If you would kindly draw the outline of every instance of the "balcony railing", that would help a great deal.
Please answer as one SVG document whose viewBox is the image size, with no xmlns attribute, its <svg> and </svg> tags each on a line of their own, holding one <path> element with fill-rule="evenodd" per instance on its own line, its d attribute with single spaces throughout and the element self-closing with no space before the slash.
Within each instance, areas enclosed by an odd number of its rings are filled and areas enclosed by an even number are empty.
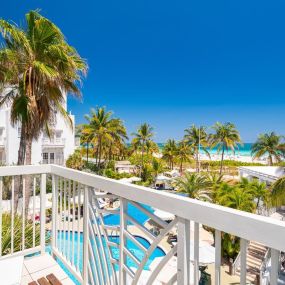
<svg viewBox="0 0 285 285">
<path fill-rule="evenodd" d="M 22 166 L 0 167 L 0 252 L 3 258 L 15 255 L 25 255 L 39 251 L 43 253 L 46 249 L 46 239 L 48 229 L 50 233 L 51 251 L 78 280 L 82 284 L 154 284 L 162 270 L 171 259 L 176 259 L 175 273 L 166 284 L 190 284 L 191 279 L 195 280 L 191 284 L 199 284 L 199 225 L 204 225 L 213 229 L 215 237 L 215 284 L 224 284 L 221 275 L 221 243 L 223 233 L 229 233 L 241 238 L 240 247 L 240 284 L 246 284 L 247 270 L 247 243 L 252 240 L 263 244 L 270 249 L 271 255 L 270 285 L 277 285 L 280 251 L 285 251 L 285 226 L 284 222 L 180 196 L 130 184 L 124 184 L 111 179 L 54 165 L 42 165 L 38 166 Z M 162 243 L 170 232 L 177 228 L 177 244 L 165 250 L 165 254 L 153 270 L 145 271 L 145 266 L 149 261 L 152 254 Z M 26 180 L 30 180 L 32 196 L 27 210 L 24 205 L 15 209 L 15 197 L 19 194 L 20 199 L 25 202 L 26 194 L 24 185 L 22 193 L 17 193 L 17 184 L 19 179 L 21 175 L 22 184 L 27 185 Z M 131 207 L 135 207 L 149 218 L 161 230 L 153 232 L 143 224 L 129 211 Z M 3 253 L 4 217 L 4 211 L 9 211 L 11 219 L 11 242 Z M 46 201 L 47 180 L 50 176 L 52 181 L 52 199 L 51 222 L 47 223 L 46 217 L 47 199 Z M 175 217 L 169 224 L 141 204 L 172 213 Z M 21 219 L 22 223 L 20 246 L 16 246 L 15 238 L 17 233 L 15 221 L 16 216 Z M 190 222 L 194 223 L 194 258 L 190 258 Z M 114 225 L 106 224 L 104 219 L 107 214 L 119 215 L 118 224 Z M 130 241 L 143 253 L 140 258 L 128 247 Z M 150 247 L 145 246 L 137 240 L 136 235 L 141 235 L 150 242 Z M 103 198 L 117 205 L 119 208 L 102 207 Z M 4 200 L 3 195 L 7 188 L 10 192 L 10 200 Z M 29 223 L 33 229 L 28 232 L 24 230 L 24 226 Z M 35 196 L 38 188 L 40 189 L 40 196 Z M 39 211 L 39 224 L 37 224 L 37 211 Z M 17 235 L 17 245 L 20 239 Z M 9 201 L 10 207 L 5 206 Z M 4 179 L 8 185 L 4 186 Z M 32 241 L 28 245 L 27 240 Z M 41 237 L 36 239 L 37 234 Z"/>
<path fill-rule="evenodd" d="M 64 146 L 65 144 L 65 140 L 66 142 L 65 138 L 43 138 L 42 141 L 42 145 L 47 146 L 53 145 L 58 146 Z"/>
</svg>

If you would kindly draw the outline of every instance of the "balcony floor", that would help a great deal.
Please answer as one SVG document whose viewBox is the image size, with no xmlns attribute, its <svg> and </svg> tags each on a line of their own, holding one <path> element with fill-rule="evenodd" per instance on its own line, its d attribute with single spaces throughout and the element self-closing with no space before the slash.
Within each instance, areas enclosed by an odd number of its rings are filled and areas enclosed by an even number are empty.
<svg viewBox="0 0 285 285">
<path fill-rule="evenodd" d="M 36 257 L 25 258 L 23 267 L 21 285 L 26 285 L 30 282 L 35 281 L 40 278 L 43 277 L 47 276 L 48 274 L 52 273 L 61 281 L 63 285 L 74 285 L 73 281 L 71 280 L 55 260 L 48 254 L 43 254 L 45 255 L 34 256 Z"/>
</svg>

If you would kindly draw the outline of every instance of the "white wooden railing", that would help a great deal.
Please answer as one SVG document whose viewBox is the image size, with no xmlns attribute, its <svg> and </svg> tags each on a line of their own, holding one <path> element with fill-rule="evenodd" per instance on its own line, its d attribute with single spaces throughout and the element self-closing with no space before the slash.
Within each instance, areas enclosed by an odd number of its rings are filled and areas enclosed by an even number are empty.
<svg viewBox="0 0 285 285">
<path fill-rule="evenodd" d="M 138 284 L 138 280 L 144 284 L 153 284 L 160 272 L 172 257 L 177 256 L 177 270 L 167 284 L 190 284 L 190 274 L 194 275 L 194 285 L 199 283 L 199 225 L 203 224 L 214 229 L 215 235 L 215 284 L 225 284 L 221 278 L 221 243 L 223 231 L 241 238 L 240 266 L 241 270 L 240 284 L 246 284 L 246 254 L 248 241 L 256 241 L 270 248 L 271 254 L 271 267 L 270 284 L 276 285 L 278 276 L 280 251 L 285 251 L 285 226 L 284 222 L 200 201 L 131 184 L 124 184 L 111 179 L 54 165 L 40 165 L 36 166 L 22 166 L 0 167 L 0 244 L 2 253 L 2 216 L 4 212 L 3 187 L 3 180 L 11 177 L 11 183 L 7 186 L 11 192 L 11 206 L 8 210 L 11 215 L 11 242 L 10 249 L 1 258 L 18 254 L 24 255 L 38 251 L 45 252 L 47 229 L 51 229 L 51 251 L 71 271 L 81 284 Z M 19 211 L 14 209 L 15 189 L 15 182 L 20 174 L 24 180 L 31 179 L 32 200 L 36 201 L 36 190 L 40 192 L 40 238 L 38 243 L 32 243 L 29 249 L 25 247 L 25 231 L 22 231 L 22 238 L 21 247 L 15 252 L 14 235 L 14 219 L 16 214 L 21 217 L 23 228 L 26 223 L 30 222 L 33 228 L 32 236 L 36 234 L 37 228 L 35 220 L 36 203 L 34 203 L 29 216 L 25 215 L 25 206 Z M 166 254 L 154 270 L 145 275 L 144 268 L 152 253 L 164 241 L 169 232 L 177 228 L 178 243 L 174 246 L 166 250 Z M 130 205 L 134 206 L 144 213 L 158 225 L 160 229 L 158 234 L 154 233 L 139 222 L 127 211 Z M 51 178 L 52 182 L 52 225 L 46 223 L 46 181 Z M 167 223 L 140 205 L 142 204 L 173 213 L 175 217 L 172 222 Z M 104 225 L 104 215 L 108 213 L 120 215 L 120 225 Z M 190 221 L 194 221 L 194 261 L 190 259 Z M 102 199 L 113 201 L 117 199 L 120 203 L 118 209 L 101 208 Z M 140 260 L 127 246 L 127 241 L 131 241 L 143 252 L 143 256 Z M 148 248 L 138 242 L 134 235 L 139 232 L 152 243 Z M 119 243 L 114 242 L 111 237 L 111 233 L 116 233 L 119 237 Z M 137 268 L 128 267 L 127 259 L 132 259 Z M 114 247 L 118 248 L 119 256 L 114 256 L 112 251 Z M 23 187 L 23 200 L 25 200 L 25 187 Z M 81 237 L 83 242 L 78 242 Z"/>
</svg>

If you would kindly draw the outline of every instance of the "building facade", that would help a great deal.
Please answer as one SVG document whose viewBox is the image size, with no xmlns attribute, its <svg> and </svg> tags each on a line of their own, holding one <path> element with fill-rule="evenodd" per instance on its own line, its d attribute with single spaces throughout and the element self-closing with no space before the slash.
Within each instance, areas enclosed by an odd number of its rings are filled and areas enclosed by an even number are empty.
<svg viewBox="0 0 285 285">
<path fill-rule="evenodd" d="M 64 165 L 68 156 L 74 152 L 75 146 L 75 138 L 74 133 L 75 119 L 74 115 L 69 114 L 72 122 L 72 126 L 70 126 L 58 111 L 55 115 L 55 120 L 52 125 L 53 133 L 52 137 L 50 138 L 44 133 L 41 134 L 38 140 L 33 141 L 32 148 L 32 164 L 42 164 L 51 163 L 60 165 Z M 21 125 L 12 127 L 10 119 L 11 110 L 10 106 L 2 106 L 0 109 L 0 164 L 9 165 L 13 165 L 17 163 L 21 129 Z M 64 107 L 67 111 L 67 104 L 65 99 Z"/>
</svg>

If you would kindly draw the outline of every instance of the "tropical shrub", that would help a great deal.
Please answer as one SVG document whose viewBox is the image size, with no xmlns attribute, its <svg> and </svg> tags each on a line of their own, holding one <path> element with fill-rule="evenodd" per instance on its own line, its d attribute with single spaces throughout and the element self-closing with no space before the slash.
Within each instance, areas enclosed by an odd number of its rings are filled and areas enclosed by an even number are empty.
<svg viewBox="0 0 285 285">
<path fill-rule="evenodd" d="M 72 155 L 70 155 L 66 162 L 66 166 L 69 168 L 75 169 L 78 170 L 82 170 L 84 165 L 84 162 L 81 155 L 80 151 L 76 150 Z"/>
<path fill-rule="evenodd" d="M 5 213 L 2 216 L 2 255 L 6 255 L 11 253 L 11 234 L 12 230 L 11 225 L 11 214 Z M 22 250 L 23 247 L 22 242 L 22 217 L 18 215 L 14 215 L 14 252 Z M 24 249 L 33 248 L 33 224 L 31 220 L 25 220 L 25 225 L 24 229 L 25 233 L 25 244 Z M 38 246 L 40 242 L 40 225 L 36 224 L 35 227 L 35 245 Z"/>
</svg>

